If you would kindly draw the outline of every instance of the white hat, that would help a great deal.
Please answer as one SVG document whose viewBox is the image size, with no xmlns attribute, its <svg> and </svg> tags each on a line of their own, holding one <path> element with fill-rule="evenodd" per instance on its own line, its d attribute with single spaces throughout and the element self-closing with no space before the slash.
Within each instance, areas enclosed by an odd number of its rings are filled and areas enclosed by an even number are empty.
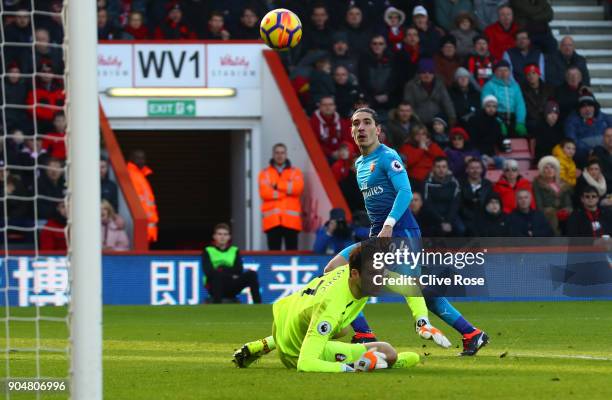
<svg viewBox="0 0 612 400">
<path fill-rule="evenodd" d="M 424 7 L 420 5 L 415 7 L 414 7 L 412 15 L 414 16 L 419 15 L 423 15 L 428 16 L 428 13 L 425 7 Z"/>
<path fill-rule="evenodd" d="M 403 11 L 391 6 L 386 9 L 384 15 L 384 21 L 388 23 L 390 19 L 391 14 L 396 14 L 399 16 L 400 20 L 399 24 L 401 25 L 405 22 L 405 18 L 406 18 L 405 14 Z"/>
<path fill-rule="evenodd" d="M 492 103 L 498 104 L 498 102 L 497 98 L 493 95 L 488 95 L 484 97 L 482 101 L 482 106 L 489 102 L 494 102 Z"/>
<path fill-rule="evenodd" d="M 552 165 L 555 170 L 558 175 L 560 171 L 560 163 L 558 159 L 553 156 L 544 156 L 539 161 L 537 166 L 540 174 L 542 174 L 545 166 L 548 165 Z"/>
</svg>

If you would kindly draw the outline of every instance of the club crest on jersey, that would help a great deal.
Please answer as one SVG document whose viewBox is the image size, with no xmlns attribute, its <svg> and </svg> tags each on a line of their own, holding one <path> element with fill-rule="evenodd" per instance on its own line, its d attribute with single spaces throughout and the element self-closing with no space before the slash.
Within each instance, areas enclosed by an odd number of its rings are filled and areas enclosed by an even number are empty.
<svg viewBox="0 0 612 400">
<path fill-rule="evenodd" d="M 337 362 L 342 362 L 346 360 L 347 358 L 348 357 L 344 354 L 340 353 L 336 353 L 335 356 L 336 363 Z"/>
<path fill-rule="evenodd" d="M 397 160 L 393 160 L 391 164 L 391 167 L 393 171 L 399 172 L 403 170 L 403 165 Z"/>
<path fill-rule="evenodd" d="M 324 336 L 330 333 L 331 331 L 331 325 L 330 323 L 326 321 L 321 321 L 317 326 L 317 330 L 320 335 L 324 335 Z"/>
<path fill-rule="evenodd" d="M 374 172 L 376 165 L 375 161 L 374 163 L 373 161 L 370 165 L 370 172 Z"/>
</svg>

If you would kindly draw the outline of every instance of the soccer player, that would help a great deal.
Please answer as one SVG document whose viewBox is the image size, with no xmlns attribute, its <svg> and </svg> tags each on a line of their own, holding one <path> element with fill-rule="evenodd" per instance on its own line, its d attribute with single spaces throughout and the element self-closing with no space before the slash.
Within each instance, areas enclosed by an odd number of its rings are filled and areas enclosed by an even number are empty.
<svg viewBox="0 0 612 400">
<path fill-rule="evenodd" d="M 262 356 L 276 349 L 283 364 L 288 368 L 308 372 L 335 372 L 370 371 L 383 368 L 405 368 L 415 365 L 420 359 L 416 353 L 407 352 L 398 354 L 390 344 L 384 342 L 358 343 L 348 343 L 332 340 L 346 334 L 349 323 L 360 313 L 369 298 L 364 292 L 362 283 L 364 279 L 370 279 L 374 271 L 371 267 L 371 260 L 364 260 L 362 246 L 356 246 L 350 254 L 348 265 L 341 266 L 328 273 L 309 282 L 302 290 L 280 300 L 273 307 L 273 319 L 272 336 L 245 344 L 241 349 L 235 352 L 233 362 L 240 368 L 247 367 Z"/>
<path fill-rule="evenodd" d="M 420 230 L 416 221 L 409 208 L 412 197 L 412 193 L 406 170 L 401 159 L 396 151 L 379 142 L 380 128 L 376 112 L 368 108 L 360 108 L 354 112 L 351 119 L 353 139 L 359 148 L 361 155 L 355 162 L 357 182 L 363 194 L 366 208 L 371 224 L 370 237 L 397 237 L 412 238 L 411 243 L 419 243 Z M 463 351 L 460 355 L 475 355 L 479 349 L 489 342 L 486 333 L 474 327 L 451 305 L 445 297 L 430 297 L 425 292 L 424 297 L 407 297 L 406 300 L 412 311 L 418 334 L 425 339 L 433 339 L 436 344 L 446 348 L 450 347 L 450 341 L 436 328 L 431 325 L 428 319 L 427 308 L 459 332 L 463 338 Z M 354 341 L 376 340 L 362 313 L 355 320 L 352 325 L 356 333 Z M 332 259 L 324 271 L 329 271 L 345 262 L 353 246 L 349 246 Z M 414 252 L 421 248 L 409 249 Z"/>
</svg>

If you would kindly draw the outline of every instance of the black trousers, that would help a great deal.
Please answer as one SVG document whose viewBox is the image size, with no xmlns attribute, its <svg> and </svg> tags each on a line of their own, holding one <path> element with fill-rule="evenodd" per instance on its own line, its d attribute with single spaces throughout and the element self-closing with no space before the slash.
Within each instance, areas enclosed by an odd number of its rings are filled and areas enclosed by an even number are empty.
<svg viewBox="0 0 612 400">
<path fill-rule="evenodd" d="M 214 303 L 222 303 L 223 299 L 233 299 L 245 288 L 249 286 L 254 303 L 261 303 L 261 298 L 257 273 L 251 270 L 248 270 L 239 275 L 233 275 L 229 273 L 219 273 L 211 280 L 208 283 L 209 292 Z"/>
<path fill-rule="evenodd" d="M 270 250 L 282 250 L 282 243 L 284 238 L 285 250 L 297 250 L 298 238 L 298 231 L 289 228 L 278 226 L 266 231 L 268 248 Z"/>
</svg>

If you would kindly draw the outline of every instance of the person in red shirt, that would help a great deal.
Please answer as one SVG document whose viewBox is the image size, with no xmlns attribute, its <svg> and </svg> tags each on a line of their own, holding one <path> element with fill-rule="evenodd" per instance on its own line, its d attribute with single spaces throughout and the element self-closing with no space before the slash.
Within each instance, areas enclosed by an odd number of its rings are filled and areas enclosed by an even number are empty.
<svg viewBox="0 0 612 400">
<path fill-rule="evenodd" d="M 66 159 L 66 145 L 65 138 L 66 134 L 65 130 L 67 125 L 65 116 L 63 111 L 60 111 L 55 114 L 53 121 L 53 130 L 45 135 L 42 142 L 42 147 L 50 156 L 64 162 Z"/>
<path fill-rule="evenodd" d="M 339 147 L 338 154 L 338 158 L 332 165 L 332 172 L 337 182 L 339 182 L 348 177 L 354 162 L 353 157 L 352 147 L 351 143 L 347 142 L 342 142 Z"/>
<path fill-rule="evenodd" d="M 436 143 L 431 140 L 430 134 L 425 125 L 420 124 L 413 127 L 410 134 L 407 143 L 400 147 L 399 152 L 406 160 L 406 167 L 411 183 L 417 190 L 421 188 L 425 179 L 431 171 L 436 158 L 441 157 L 446 157 L 445 153 Z"/>
<path fill-rule="evenodd" d="M 517 23 L 514 20 L 512 8 L 506 4 L 499 7 L 498 10 L 498 21 L 488 26 L 484 31 L 484 33 L 489 40 L 489 47 L 491 55 L 498 60 L 502 59 L 504 52 L 515 46 L 515 35 L 519 28 Z"/>
<path fill-rule="evenodd" d="M 329 162 L 332 163 L 338 159 L 338 152 L 340 145 L 343 141 L 352 142 L 350 120 L 343 118 L 342 119 L 336 109 L 335 99 L 331 96 L 324 96 L 319 100 L 318 108 L 312 115 L 310 120 L 311 126 Z"/>
<path fill-rule="evenodd" d="M 183 13 L 180 4 L 177 2 L 171 2 L 167 18 L 161 25 L 156 28 L 154 36 L 155 39 L 164 40 L 195 39 L 197 39 L 197 36 L 183 20 Z"/>
<path fill-rule="evenodd" d="M 501 199 L 503 212 L 507 214 L 511 213 L 517 206 L 516 199 L 517 192 L 521 190 L 528 190 L 531 194 L 531 208 L 535 210 L 535 198 L 533 194 L 532 185 L 527 179 L 521 176 L 518 167 L 518 163 L 512 159 L 506 159 L 503 166 L 503 173 L 499 180 L 495 184 L 493 190 L 498 193 Z"/>
<path fill-rule="evenodd" d="M 53 129 L 52 122 L 56 112 L 60 111 L 64 104 L 65 98 L 64 84 L 62 79 L 56 79 L 53 74 L 53 65 L 50 59 L 43 58 L 40 62 L 36 79 L 36 84 L 33 89 L 29 91 L 26 99 L 26 103 L 29 107 L 27 111 L 31 116 L 35 115 L 37 122 L 37 130 L 40 132 L 46 132 Z"/>
<path fill-rule="evenodd" d="M 55 215 L 51 218 L 50 218 L 42 229 L 40 233 L 39 247 L 41 251 L 50 250 L 62 251 L 67 249 L 65 227 L 66 229 L 67 215 L 66 204 L 62 201 L 57 203 Z"/>
<path fill-rule="evenodd" d="M 144 17 L 142 13 L 138 11 L 132 11 L 129 15 L 127 24 L 124 29 L 123 37 L 121 38 L 131 40 L 145 40 L 150 38 L 150 34 L 148 29 L 144 23 Z"/>
</svg>

